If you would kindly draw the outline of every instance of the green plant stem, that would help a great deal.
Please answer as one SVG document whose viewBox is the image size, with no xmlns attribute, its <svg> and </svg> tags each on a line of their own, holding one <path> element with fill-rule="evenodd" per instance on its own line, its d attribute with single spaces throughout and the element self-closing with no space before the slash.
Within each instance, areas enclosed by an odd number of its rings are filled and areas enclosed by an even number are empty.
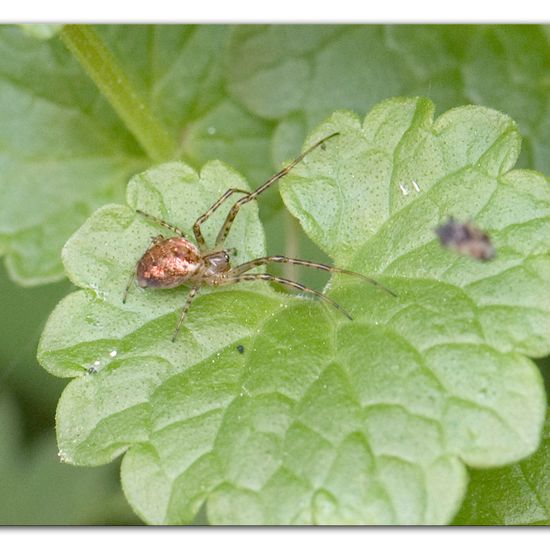
<svg viewBox="0 0 550 550">
<path fill-rule="evenodd" d="M 88 25 L 65 25 L 60 33 L 62 40 L 79 61 L 83 67 L 137 140 L 151 160 L 159 162 L 174 158 L 176 146 L 175 141 L 164 126 L 151 112 L 144 100 L 136 90 L 116 58 L 93 27 Z"/>
</svg>

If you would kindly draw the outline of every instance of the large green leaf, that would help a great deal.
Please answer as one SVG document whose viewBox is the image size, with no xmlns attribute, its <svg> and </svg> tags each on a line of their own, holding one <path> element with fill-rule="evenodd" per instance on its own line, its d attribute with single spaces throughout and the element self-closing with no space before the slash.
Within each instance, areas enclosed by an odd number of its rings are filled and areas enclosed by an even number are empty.
<svg viewBox="0 0 550 550">
<path fill-rule="evenodd" d="M 76 464 L 102 464 L 127 451 L 121 467 L 124 491 L 137 513 L 149 523 L 190 523 L 204 504 L 211 523 L 445 523 L 454 518 L 468 484 L 465 465 L 484 467 L 505 465 L 531 454 L 539 443 L 546 403 L 539 372 L 526 356 L 549 353 L 549 301 L 544 291 L 549 279 L 550 186 L 540 173 L 512 170 L 521 142 L 514 122 L 503 114 L 476 106 L 452 110 L 433 121 L 433 105 L 426 99 L 393 99 L 374 108 L 363 123 L 349 111 L 336 113 L 309 137 L 308 144 L 336 130 L 341 133 L 309 156 L 282 183 L 283 198 L 309 235 L 341 265 L 378 278 L 398 293 L 397 299 L 376 287 L 340 276 L 332 282 L 331 296 L 353 313 L 353 323 L 325 304 L 273 292 L 260 284 L 204 292 L 193 305 L 177 342 L 169 341 L 185 295 L 183 291 L 131 291 L 127 305 L 120 303 L 129 274 L 158 228 L 132 211 L 137 207 L 175 223 L 189 233 L 193 222 L 226 188 L 246 186 L 237 174 L 221 163 L 210 163 L 198 174 L 182 163 L 165 164 L 134 178 L 128 189 L 128 206 L 109 205 L 96 212 L 64 247 L 64 261 L 71 280 L 83 289 L 64 298 L 51 316 L 41 340 L 38 359 L 56 376 L 75 377 L 62 395 L 57 414 L 58 441 L 63 460 Z M 454 255 L 437 243 L 433 228 L 450 215 L 473 221 L 491 233 L 498 257 L 489 264 Z M 239 215 L 229 246 L 238 248 L 238 262 L 264 253 L 263 235 L 252 204 Z M 207 226 L 210 242 L 224 216 L 219 211 Z"/>
</svg>

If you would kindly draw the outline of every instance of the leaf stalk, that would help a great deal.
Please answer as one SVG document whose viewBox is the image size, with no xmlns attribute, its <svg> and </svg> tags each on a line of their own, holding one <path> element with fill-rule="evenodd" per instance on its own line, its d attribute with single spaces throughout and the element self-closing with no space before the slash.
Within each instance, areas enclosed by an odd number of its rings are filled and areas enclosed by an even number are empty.
<svg viewBox="0 0 550 550">
<path fill-rule="evenodd" d="M 174 158 L 176 147 L 175 140 L 164 126 L 153 114 L 144 99 L 138 92 L 119 62 L 92 25 L 65 25 L 60 34 L 64 43 L 77 59 L 141 146 L 150 159 L 157 163 Z"/>
</svg>

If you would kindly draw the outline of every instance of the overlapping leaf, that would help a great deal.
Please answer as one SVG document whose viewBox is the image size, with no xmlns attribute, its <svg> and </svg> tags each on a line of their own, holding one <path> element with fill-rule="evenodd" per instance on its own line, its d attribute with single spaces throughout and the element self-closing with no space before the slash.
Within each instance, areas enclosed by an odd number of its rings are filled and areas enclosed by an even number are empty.
<svg viewBox="0 0 550 550">
<path fill-rule="evenodd" d="M 48 322 L 38 354 L 46 369 L 59 376 L 77 376 L 65 390 L 58 408 L 58 438 L 63 459 L 76 464 L 101 464 L 126 451 L 122 467 L 123 486 L 130 503 L 142 518 L 151 523 L 190 523 L 204 504 L 211 523 L 443 523 L 451 521 L 466 491 L 466 466 L 497 466 L 518 460 L 537 449 L 545 411 L 545 395 L 537 369 L 524 355 L 548 354 L 550 305 L 542 290 L 549 280 L 550 189 L 546 178 L 534 172 L 511 171 L 520 149 L 516 125 L 504 115 L 478 106 L 453 110 L 433 121 L 433 104 L 423 99 L 394 99 L 377 106 L 363 123 L 350 112 L 336 113 L 309 138 L 311 142 L 336 130 L 341 133 L 305 160 L 283 183 L 283 198 L 309 235 L 341 265 L 378 278 L 399 294 L 396 299 L 379 288 L 340 277 L 333 284 L 332 296 L 353 313 L 353 323 L 323 304 L 277 294 L 260 285 L 207 291 L 194 303 L 177 343 L 169 340 L 184 298 L 183 291 L 132 291 L 125 307 L 120 300 L 130 272 L 157 228 L 125 206 L 110 205 L 97 211 L 66 245 L 63 259 L 71 279 L 83 289 L 62 300 Z M 245 186 L 238 175 L 220 163 L 211 163 L 198 175 L 183 164 L 165 164 L 132 180 L 127 203 L 177 224 L 188 232 L 195 218 L 227 188 Z M 433 228 L 450 215 L 473 220 L 490 233 L 499 254 L 491 264 L 455 256 L 437 244 Z M 228 244 L 238 249 L 237 262 L 263 254 L 263 235 L 252 204 L 242 214 Z M 224 216 L 221 211 L 207 225 L 210 240 Z"/>
</svg>

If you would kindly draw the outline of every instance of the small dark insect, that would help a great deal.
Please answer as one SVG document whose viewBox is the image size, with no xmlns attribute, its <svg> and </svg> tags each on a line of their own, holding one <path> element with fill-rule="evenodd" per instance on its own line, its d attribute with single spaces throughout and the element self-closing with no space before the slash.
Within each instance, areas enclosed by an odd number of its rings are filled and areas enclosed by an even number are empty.
<svg viewBox="0 0 550 550">
<path fill-rule="evenodd" d="M 242 345 L 237 345 L 237 347 L 236 348 L 239 353 L 242 354 L 244 353 L 244 346 Z"/>
<path fill-rule="evenodd" d="M 461 254 L 470 256 L 481 261 L 487 261 L 495 258 L 495 250 L 488 236 L 479 229 L 470 223 L 461 223 L 450 217 L 446 223 L 437 227 L 435 231 L 442 245 L 455 250 Z"/>
<path fill-rule="evenodd" d="M 197 245 L 190 242 L 181 229 L 138 209 L 138 213 L 171 230 L 177 237 L 166 238 L 161 235 L 154 238 L 151 244 L 139 261 L 126 287 L 123 298 L 124 303 L 135 277 L 140 287 L 173 288 L 185 284 L 191 288 L 183 307 L 172 338 L 174 342 L 191 304 L 202 285 L 216 286 L 229 285 L 245 281 L 261 280 L 275 282 L 305 292 L 313 294 L 337 309 L 350 319 L 350 314 L 330 297 L 294 281 L 265 273 L 247 273 L 255 267 L 275 263 L 285 263 L 299 265 L 330 272 L 355 276 L 381 288 L 395 297 L 393 292 L 374 280 L 358 273 L 323 264 L 281 256 L 270 256 L 258 258 L 231 268 L 230 255 L 235 249 L 225 249 L 224 244 L 233 222 L 241 207 L 255 199 L 286 174 L 308 154 L 338 134 L 338 131 L 318 141 L 288 165 L 252 192 L 231 187 L 203 214 L 194 222 L 193 231 Z M 235 193 L 245 194 L 233 204 L 218 234 L 213 249 L 208 248 L 201 231 L 201 225 L 228 199 Z"/>
</svg>

